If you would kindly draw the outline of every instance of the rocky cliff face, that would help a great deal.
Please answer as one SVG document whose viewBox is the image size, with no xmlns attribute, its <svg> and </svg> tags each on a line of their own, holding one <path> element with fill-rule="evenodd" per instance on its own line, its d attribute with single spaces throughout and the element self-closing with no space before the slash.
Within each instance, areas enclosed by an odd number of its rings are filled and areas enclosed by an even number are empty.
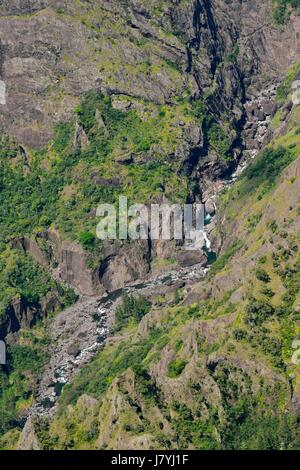
<svg viewBox="0 0 300 470">
<path fill-rule="evenodd" d="M 107 93 L 142 98 L 161 103 L 172 101 L 189 90 L 192 95 L 208 95 L 213 112 L 220 116 L 224 115 L 231 121 L 240 122 L 242 115 L 242 105 L 248 85 L 255 91 L 267 80 L 280 78 L 299 54 L 299 16 L 293 15 L 286 29 L 276 28 L 272 22 L 272 2 L 248 1 L 244 2 L 215 0 L 211 2 L 196 0 L 185 2 L 176 1 L 162 2 L 158 8 L 155 2 L 131 1 L 127 2 L 101 1 L 82 2 L 79 8 L 75 2 L 65 2 L 60 0 L 1 2 L 1 79 L 6 83 L 6 105 L 1 105 L 1 127 L 15 136 L 20 143 L 32 147 L 38 147 L 45 144 L 51 135 L 52 123 L 70 118 L 80 95 L 85 91 L 95 88 L 100 88 Z M 148 60 L 158 64 L 165 60 L 174 63 L 181 73 L 172 75 L 167 68 L 160 68 L 158 73 L 148 73 L 134 68 Z"/>
</svg>

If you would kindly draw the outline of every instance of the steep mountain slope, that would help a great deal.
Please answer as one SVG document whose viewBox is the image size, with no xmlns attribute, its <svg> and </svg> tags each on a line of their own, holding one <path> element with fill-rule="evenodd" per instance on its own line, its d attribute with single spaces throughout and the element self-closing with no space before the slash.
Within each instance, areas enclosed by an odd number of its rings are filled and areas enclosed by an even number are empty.
<svg viewBox="0 0 300 470">
<path fill-rule="evenodd" d="M 13 0 L 0 2 L 0 337 L 8 342 L 9 368 L 1 373 L 1 447 L 6 448 L 250 448 L 299 448 L 299 365 L 291 363 L 293 341 L 299 333 L 299 107 L 291 101 L 291 83 L 299 78 L 300 26 L 297 1 L 149 0 L 111 1 Z M 209 215 L 214 216 L 216 195 L 224 188 L 217 200 L 217 215 L 207 229 L 214 253 L 203 250 L 189 254 L 173 242 L 100 242 L 95 238 L 96 208 L 100 202 L 116 203 L 121 194 L 138 203 L 204 201 Z M 101 352 L 64 387 L 54 416 L 34 417 L 35 400 L 49 379 L 46 365 L 60 368 L 59 355 L 48 356 L 56 345 L 64 357 L 77 357 L 78 347 L 70 342 L 76 327 L 87 349 L 97 342 L 96 352 L 104 340 L 97 328 L 97 299 L 86 298 L 121 288 L 139 279 L 149 279 L 158 273 L 196 264 L 205 266 L 216 253 L 219 257 L 202 283 L 193 271 L 180 282 L 147 291 L 137 301 L 126 295 L 117 310 L 114 331 Z M 265 148 L 231 188 L 227 187 L 261 148 Z M 55 318 L 58 311 L 75 302 L 80 294 L 83 301 Z M 55 383 L 55 400 L 63 388 Z M 52 336 L 67 337 L 65 343 Z"/>
<path fill-rule="evenodd" d="M 52 419 L 35 417 L 28 421 L 19 441 L 20 448 L 71 449 L 77 448 L 160 449 L 227 449 L 299 449 L 299 425 L 300 393 L 299 364 L 293 360 L 293 341 L 299 336 L 300 288 L 299 270 L 300 216 L 300 161 L 299 106 L 294 106 L 268 147 L 258 156 L 232 188 L 225 189 L 218 201 L 218 223 L 224 240 L 221 255 L 211 268 L 208 278 L 197 284 L 184 286 L 175 294 L 151 295 L 152 308 L 148 313 L 125 298 L 117 316 L 119 326 L 102 351 L 63 390 L 56 415 Z M 3 445 L 14 446 L 20 437 L 17 431 L 11 431 L 4 437 Z"/>
<path fill-rule="evenodd" d="M 273 23 L 273 2 L 201 2 L 197 1 L 135 2 L 66 2 L 50 0 L 38 2 L 2 2 L 0 6 L 1 20 L 1 80 L 6 89 L 1 106 L 0 127 L 5 134 L 1 137 L 1 178 L 3 207 L 1 217 L 1 241 L 13 240 L 12 247 L 22 249 L 56 276 L 84 294 L 102 293 L 146 276 L 156 265 L 169 264 L 181 265 L 205 261 L 205 252 L 186 256 L 171 243 L 143 243 L 131 250 L 120 243 L 102 245 L 94 238 L 95 212 L 99 203 L 116 201 L 121 193 L 127 195 L 132 202 L 162 201 L 208 200 L 221 179 L 233 171 L 242 155 L 245 122 L 248 118 L 243 105 L 258 90 L 279 80 L 299 55 L 299 17 L 293 12 L 284 28 Z M 255 127 L 246 129 L 246 143 L 260 147 L 263 140 L 261 136 L 254 143 Z M 262 109 L 273 109 L 266 99 Z M 257 118 L 259 122 L 266 116 L 258 111 Z"/>
</svg>

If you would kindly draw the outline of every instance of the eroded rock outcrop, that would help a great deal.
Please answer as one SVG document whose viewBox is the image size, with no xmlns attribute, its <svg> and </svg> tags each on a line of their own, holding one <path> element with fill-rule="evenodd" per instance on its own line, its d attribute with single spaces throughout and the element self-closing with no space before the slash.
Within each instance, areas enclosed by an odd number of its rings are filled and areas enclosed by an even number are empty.
<svg viewBox="0 0 300 470">
<path fill-rule="evenodd" d="M 32 418 L 29 418 L 26 422 L 21 434 L 18 445 L 17 450 L 41 450 L 41 449 L 35 430 L 33 420 Z"/>
<path fill-rule="evenodd" d="M 245 94 L 245 87 L 250 85 L 253 90 L 259 89 L 265 75 L 275 78 L 283 74 L 299 54 L 299 17 L 292 15 L 288 27 L 283 29 L 275 28 L 272 22 L 272 2 L 215 0 L 211 2 L 197 0 L 164 2 L 159 15 L 153 13 L 153 1 L 146 6 L 141 2 L 90 1 L 78 9 L 75 2 L 64 2 L 60 0 L 23 1 L 2 2 L 0 9 L 2 15 L 0 33 L 3 81 L 7 84 L 7 104 L 1 107 L 1 126 L 15 135 L 20 142 L 35 147 L 43 145 L 51 136 L 52 123 L 70 117 L 79 96 L 86 90 L 99 87 L 106 93 L 139 97 L 161 103 L 172 100 L 177 93 L 181 94 L 189 87 L 194 94 L 212 93 L 211 108 L 217 115 L 224 111 L 230 120 L 240 121 L 243 114 L 241 104 Z M 154 77 L 140 72 L 130 81 L 123 67 L 133 67 L 149 58 L 148 53 L 136 45 L 141 41 L 148 41 L 157 52 L 160 59 L 173 62 L 183 71 L 181 82 L 172 83 L 170 75 L 164 68 Z M 117 17 L 123 25 L 122 35 L 109 28 Z M 178 34 L 178 40 L 161 35 L 160 29 Z M 122 42 L 122 47 L 113 48 L 110 39 L 113 35 L 117 44 Z M 108 73 L 109 62 L 119 66 Z M 100 74 L 98 63 L 102 63 L 102 70 Z M 77 18 L 82 18 L 79 28 Z M 22 45 L 18 40 L 19 34 L 22 38 Z M 90 29 L 88 22 L 94 26 Z"/>
</svg>

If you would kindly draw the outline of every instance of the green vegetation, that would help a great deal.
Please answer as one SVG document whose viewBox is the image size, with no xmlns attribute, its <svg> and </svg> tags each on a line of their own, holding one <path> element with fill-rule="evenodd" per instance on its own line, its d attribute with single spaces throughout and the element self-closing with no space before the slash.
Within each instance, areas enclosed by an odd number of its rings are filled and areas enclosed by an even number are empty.
<svg viewBox="0 0 300 470">
<path fill-rule="evenodd" d="M 231 51 L 224 60 L 229 63 L 234 63 L 237 59 L 239 55 L 240 51 L 240 49 L 239 44 L 235 44 Z"/>
<path fill-rule="evenodd" d="M 130 151 L 134 154 L 150 150 L 151 146 L 155 143 L 158 131 L 155 126 L 158 125 L 158 121 L 150 120 L 144 123 L 135 111 L 124 112 L 117 110 L 112 107 L 110 98 L 102 95 L 96 92 L 88 92 L 85 97 L 80 108 L 76 109 L 81 124 L 91 140 L 92 146 L 95 153 L 104 158 L 120 150 L 126 154 Z"/>
<path fill-rule="evenodd" d="M 299 449 L 299 420 L 294 415 L 276 415 L 271 407 L 266 405 L 263 411 L 259 404 L 262 400 L 261 396 L 248 398 L 245 393 L 236 403 L 233 408 L 228 401 L 227 408 L 228 406 L 229 419 L 224 430 L 223 439 L 225 449 L 256 450 L 266 450 Z M 277 400 L 279 405 L 279 400 L 275 398 L 275 404 Z"/>
<path fill-rule="evenodd" d="M 266 283 L 270 282 L 271 279 L 267 272 L 263 269 L 261 268 L 257 268 L 255 272 L 255 274 L 258 280 L 259 280 Z"/>
<path fill-rule="evenodd" d="M 294 233 L 300 211 L 297 196 L 298 173 L 285 175 L 283 171 L 299 156 L 299 119 L 295 114 L 296 127 L 289 121 L 291 128 L 285 136 L 281 135 L 253 161 L 239 180 L 220 200 L 221 239 L 224 243 L 221 255 L 212 265 L 208 279 L 201 280 L 199 288 L 187 286 L 153 298 L 153 305 L 145 298 L 124 294 L 116 313 L 115 333 L 99 353 L 62 390 L 58 411 L 53 420 L 36 419 L 36 434 L 44 449 L 114 448 L 119 444 L 134 447 L 140 445 L 168 449 L 299 449 L 299 418 L 291 415 L 291 391 L 299 387 L 299 368 L 291 363 L 291 343 L 299 334 L 299 289 L 300 285 L 299 236 Z M 77 241 L 88 253 L 88 267 L 99 268 L 102 246 L 95 236 L 95 209 L 101 203 L 116 204 L 120 195 L 127 195 L 130 202 L 153 202 L 163 198 L 176 202 L 186 202 L 195 189 L 185 168 L 187 150 L 195 125 L 202 128 L 204 151 L 230 163 L 233 158 L 234 125 L 222 110 L 215 111 L 214 87 L 218 87 L 222 78 L 216 70 L 214 83 L 200 100 L 190 99 L 195 92 L 192 76 L 180 80 L 182 65 L 162 55 L 157 45 L 162 43 L 178 52 L 186 42 L 182 32 L 177 32 L 169 17 L 169 3 L 162 0 L 148 4 L 143 0 L 144 6 L 155 14 L 151 21 L 151 28 L 165 19 L 169 30 L 166 35 L 160 26 L 156 42 L 134 30 L 128 11 L 124 22 L 120 11 L 111 22 L 111 13 L 95 3 L 76 16 L 79 26 L 90 35 L 101 52 L 88 57 L 90 66 L 94 63 L 105 82 L 103 88 L 118 89 L 120 70 L 134 85 L 134 98 L 127 95 L 125 79 L 123 95 L 105 96 L 97 91 L 86 92 L 71 121 L 57 124 L 53 141 L 44 149 L 24 154 L 23 149 L 3 134 L 0 141 L 0 326 L 10 305 L 20 303 L 36 318 L 40 317 L 45 302 L 52 293 L 57 300 L 57 309 L 66 306 L 76 299 L 74 292 L 57 282 L 28 256 L 15 248 L 17 236 L 32 236 L 48 228 L 58 230 L 62 238 Z M 48 358 L 47 319 L 38 323 L 30 330 L 23 329 L 16 336 L 17 342 L 8 347 L 9 367 L 0 373 L 0 433 L 8 432 L 0 441 L 0 448 L 9 447 L 10 439 L 17 441 L 20 419 L 34 402 L 37 380 Z M 156 104 L 141 96 L 152 96 L 145 86 L 159 74 L 171 93 L 167 99 L 163 91 Z M 300 0 L 274 0 L 276 22 L 281 25 L 287 20 L 291 9 L 300 7 Z M 300 67 L 296 64 L 276 92 L 279 106 L 287 100 Z M 236 63 L 240 53 L 238 44 L 233 47 L 218 67 Z M 120 58 L 120 37 L 128 48 L 125 67 Z M 279 125 L 284 110 L 280 107 L 272 125 Z M 207 63 L 206 52 L 199 47 L 200 63 Z M 110 44 L 108 57 L 106 43 L 108 30 Z M 189 299 L 197 299 L 193 305 L 186 305 Z M 176 261 L 170 256 L 167 264 Z M 63 7 L 58 14 L 65 16 Z"/>
<path fill-rule="evenodd" d="M 74 124 L 71 122 L 67 123 L 62 123 L 58 124 L 54 127 L 55 133 L 55 138 L 53 144 L 53 149 L 58 153 L 62 153 L 71 145 L 72 139 L 74 135 Z"/>
<path fill-rule="evenodd" d="M 283 104 L 286 99 L 291 91 L 291 86 L 300 70 L 300 62 L 297 62 L 292 66 L 283 82 L 277 88 L 276 92 L 277 96 L 277 100 L 279 104 Z M 280 114 L 277 115 L 280 116 Z M 300 1 L 299 4 L 300 6 Z"/>
<path fill-rule="evenodd" d="M 230 153 L 231 142 L 228 136 L 228 132 L 227 132 L 218 124 L 212 120 L 207 120 L 206 124 L 207 128 L 207 133 L 209 144 L 217 153 L 221 158 L 225 160 L 232 159 L 232 155 Z"/>
<path fill-rule="evenodd" d="M 168 364 L 168 377 L 171 378 L 176 378 L 180 376 L 188 362 L 182 359 L 175 359 Z"/>
<path fill-rule="evenodd" d="M 84 248 L 88 250 L 92 248 L 94 246 L 96 239 L 95 235 L 89 232 L 81 232 L 79 235 L 79 240 L 83 247 Z"/>
<path fill-rule="evenodd" d="M 245 171 L 245 186 L 243 189 L 244 193 L 245 193 L 253 188 L 261 188 L 260 194 L 261 196 L 273 188 L 276 182 L 277 178 L 285 167 L 289 165 L 295 158 L 295 153 L 288 149 L 280 146 L 274 149 L 272 148 L 268 148 L 262 152 L 262 153 Z"/>
<path fill-rule="evenodd" d="M 233 155 L 231 151 L 231 147 L 232 139 L 230 139 L 230 130 L 222 127 L 216 120 L 209 110 L 209 109 L 205 102 L 206 101 L 198 100 L 193 102 L 193 112 L 196 118 L 202 123 L 202 127 L 204 135 L 204 139 L 206 142 L 208 147 L 212 149 L 217 153 L 218 157 L 224 160 L 229 160 L 233 159 Z"/>
<path fill-rule="evenodd" d="M 9 346 L 7 351 L 8 355 L 8 371 L 0 370 L 0 432 L 1 434 L 13 427 L 17 425 L 20 414 L 32 405 L 34 401 L 36 380 L 43 367 L 49 358 L 45 352 L 47 346 L 49 342 L 46 333 L 46 329 L 42 324 L 30 330 L 23 330 L 21 334 L 20 343 L 13 346 Z"/>
<path fill-rule="evenodd" d="M 71 384 L 66 385 L 60 398 L 59 404 L 60 414 L 64 411 L 66 406 L 70 403 L 74 404 L 83 393 L 86 393 L 96 397 L 101 397 L 112 383 L 114 379 L 124 372 L 129 368 L 134 370 L 139 369 L 144 366 L 145 361 L 152 348 L 157 344 L 162 333 L 155 330 L 144 340 L 128 342 L 125 338 L 115 346 L 107 347 L 85 367 L 79 373 L 74 379 Z"/>
<path fill-rule="evenodd" d="M 191 445 L 194 449 L 205 450 L 216 450 L 220 449 L 220 444 L 216 438 L 214 431 L 213 419 L 211 419 L 206 422 L 199 418 L 199 412 L 194 413 L 193 410 L 184 404 L 175 402 L 173 406 L 175 413 L 174 426 L 178 447 L 181 449 L 188 449 Z"/>
<path fill-rule="evenodd" d="M 262 324 L 265 320 L 270 318 L 275 313 L 275 309 L 270 303 L 260 300 L 250 299 L 250 303 L 246 306 L 246 315 L 245 319 L 248 324 L 253 324 L 258 325 Z"/>
<path fill-rule="evenodd" d="M 56 125 L 54 141 L 41 151 L 32 153 L 27 166 L 14 143 L 3 135 L 0 142 L 0 182 L 1 186 L 0 201 L 1 208 L 0 227 L 1 231 L 0 242 L 19 235 L 30 234 L 35 230 L 55 226 L 65 238 L 77 240 L 88 248 L 94 243 L 91 238 L 86 239 L 84 233 L 94 233 L 97 220 L 89 215 L 101 203 L 116 203 L 120 194 L 129 196 L 130 201 L 147 202 L 163 191 L 173 201 L 186 201 L 189 192 L 187 177 L 180 173 L 180 168 L 170 162 L 168 156 L 176 150 L 180 137 L 180 128 L 175 126 L 178 113 L 164 106 L 154 108 L 151 104 L 143 103 L 145 117 L 141 118 L 136 110 L 120 111 L 113 108 L 111 99 L 97 92 L 89 92 L 84 97 L 81 106 L 77 108 L 78 119 L 86 135 L 86 145 L 81 148 L 74 145 L 74 122 Z M 188 113 L 188 104 L 178 105 L 178 112 Z M 132 161 L 132 155 L 137 159 L 142 159 L 142 163 Z"/>
<path fill-rule="evenodd" d="M 228 247 L 220 257 L 216 259 L 217 260 L 213 263 L 210 271 L 211 275 L 215 275 L 215 274 L 223 269 L 231 258 L 242 248 L 243 244 L 243 242 L 239 240 L 237 240 L 229 247 Z"/>
<path fill-rule="evenodd" d="M 24 254 L 19 250 L 14 250 L 8 248 L 0 254 L 0 283 L 1 287 L 0 296 L 0 323 L 4 317 L 7 309 L 13 300 L 21 301 L 24 307 L 34 309 L 38 311 L 41 309 L 41 304 L 46 295 L 54 290 L 58 295 L 57 308 L 63 308 L 73 303 L 77 298 L 73 290 L 52 279 L 49 273 L 43 268 L 38 265 L 28 256 Z"/>
<path fill-rule="evenodd" d="M 7 247 L 0 255 L 0 328 L 4 328 L 7 317 L 7 309 L 15 302 L 16 309 L 27 311 L 29 319 L 32 312 L 31 329 L 24 329 L 20 330 L 17 343 L 8 347 L 8 368 L 0 371 L 0 434 L 18 424 L 19 415 L 34 403 L 35 389 L 36 380 L 47 360 L 46 348 L 49 342 L 46 332 L 46 324 L 38 320 L 43 310 L 43 301 L 50 292 L 55 294 L 57 311 L 75 302 L 77 298 L 73 290 L 53 280 L 48 272 L 19 250 L 13 250 Z M 14 326 L 18 330 L 17 320 Z M 49 317 L 53 312 L 48 312 Z M 35 327 L 34 322 L 38 322 Z"/>
<path fill-rule="evenodd" d="M 0 159 L 6 159 L 8 160 L 16 157 L 18 152 L 18 148 L 16 144 L 5 134 L 2 134 L 0 138 Z"/>
<path fill-rule="evenodd" d="M 116 310 L 115 315 L 115 320 L 116 322 L 115 327 L 117 330 L 122 328 L 124 326 L 130 321 L 139 322 L 145 314 L 146 315 L 150 310 L 151 304 L 146 298 L 141 296 L 135 297 L 125 293 L 122 298 L 122 302 Z"/>
<path fill-rule="evenodd" d="M 275 22 L 279 25 L 283 25 L 289 17 L 291 9 L 298 9 L 300 5 L 300 0 L 274 0 L 275 7 L 274 8 L 274 14 L 273 12 Z"/>
</svg>

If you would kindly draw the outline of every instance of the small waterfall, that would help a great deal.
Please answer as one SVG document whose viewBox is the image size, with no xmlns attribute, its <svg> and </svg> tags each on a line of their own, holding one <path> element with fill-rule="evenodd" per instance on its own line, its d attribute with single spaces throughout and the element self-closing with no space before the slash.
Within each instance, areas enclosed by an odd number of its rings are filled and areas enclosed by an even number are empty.
<svg viewBox="0 0 300 470">
<path fill-rule="evenodd" d="M 206 232 L 204 230 L 203 232 L 203 236 L 205 241 L 206 247 L 206 248 L 209 252 L 211 248 L 211 243 Z"/>
<path fill-rule="evenodd" d="M 215 252 L 211 250 L 212 246 L 212 244 L 209 238 L 207 231 L 204 229 L 202 233 L 205 244 L 204 251 L 206 252 L 207 258 L 207 266 L 211 265 L 216 259 L 216 257 L 217 257 Z M 204 227 L 210 225 L 216 215 L 217 209 L 216 205 L 214 201 L 212 201 L 213 206 L 215 211 L 211 214 L 206 213 L 204 223 Z M 212 196 L 216 198 L 216 195 Z"/>
<path fill-rule="evenodd" d="M 0 103 L 1 105 L 5 105 L 6 103 L 6 85 L 4 81 L 0 80 Z"/>
</svg>

